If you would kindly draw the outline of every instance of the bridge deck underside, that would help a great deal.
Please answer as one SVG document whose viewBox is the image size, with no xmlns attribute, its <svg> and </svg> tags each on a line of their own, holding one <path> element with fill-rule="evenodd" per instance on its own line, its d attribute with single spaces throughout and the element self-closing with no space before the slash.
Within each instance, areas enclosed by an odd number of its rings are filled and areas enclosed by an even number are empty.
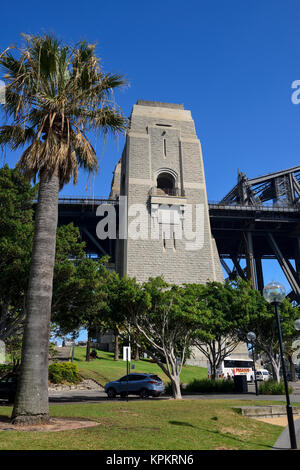
<svg viewBox="0 0 300 470">
<path fill-rule="evenodd" d="M 231 275 L 239 274 L 246 279 L 252 279 L 254 288 L 263 289 L 263 272 L 260 260 L 267 259 L 277 259 L 292 289 L 292 296 L 295 300 L 300 301 L 300 210 L 293 208 L 234 206 L 219 204 L 210 204 L 209 209 L 211 228 L 212 233 L 216 241 L 219 253 L 223 266 L 230 275 L 226 260 L 230 259 L 235 265 Z M 86 242 L 86 251 L 88 255 L 100 258 L 106 254 L 110 255 L 112 264 L 116 262 L 116 240 L 109 239 L 99 240 L 96 234 L 96 227 L 101 218 L 95 214 L 100 203 L 112 203 L 118 210 L 117 201 L 69 201 L 61 200 L 59 206 L 59 225 L 64 225 L 71 222 L 80 229 L 82 240 Z M 240 259 L 246 259 L 247 269 L 241 267 Z"/>
<path fill-rule="evenodd" d="M 81 236 L 81 240 L 85 242 L 86 246 L 85 251 L 90 257 L 100 258 L 106 255 L 110 255 L 110 262 L 115 264 L 115 248 L 116 240 L 108 238 L 104 240 L 101 240 L 97 237 L 96 230 L 97 225 L 102 218 L 96 215 L 97 206 L 101 203 L 100 201 L 94 204 L 88 203 L 71 203 L 61 202 L 59 205 L 58 225 L 66 225 L 72 223 L 79 228 Z M 102 201 L 106 203 L 108 201 Z"/>
<path fill-rule="evenodd" d="M 281 267 L 291 287 L 290 297 L 300 303 L 300 212 L 296 209 L 261 208 L 257 209 L 253 207 L 226 207 L 210 205 L 210 219 L 212 233 L 216 241 L 222 264 L 227 272 L 228 276 L 232 278 L 237 275 L 252 281 L 252 286 L 262 291 L 264 286 L 262 259 L 276 259 Z M 241 268 L 240 259 L 246 259 L 246 268 Z M 234 267 L 231 271 L 226 261 L 228 259 L 232 261 Z"/>
<path fill-rule="evenodd" d="M 252 235 L 253 241 L 253 256 L 261 258 L 277 258 L 267 236 L 269 233 L 273 235 L 284 257 L 288 259 L 295 259 L 298 249 L 298 238 L 300 235 L 300 213 L 296 211 L 288 212 L 257 211 L 255 210 L 247 211 L 232 209 L 215 208 L 210 205 L 210 220 L 212 232 L 218 247 L 220 257 L 224 258 L 229 257 L 233 254 L 239 257 L 246 257 L 248 253 L 246 235 L 249 231 Z"/>
</svg>

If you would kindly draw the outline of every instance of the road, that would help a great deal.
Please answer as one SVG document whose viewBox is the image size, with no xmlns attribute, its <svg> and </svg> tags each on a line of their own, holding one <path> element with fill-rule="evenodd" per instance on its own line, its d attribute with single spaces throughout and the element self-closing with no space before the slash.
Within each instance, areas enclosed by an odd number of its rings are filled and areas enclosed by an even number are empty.
<svg viewBox="0 0 300 470">
<path fill-rule="evenodd" d="M 93 402 L 100 403 L 104 401 L 107 402 L 107 397 L 106 393 L 102 391 L 80 390 L 70 390 L 72 391 L 54 392 L 49 393 L 49 403 L 63 404 L 81 402 L 81 403 L 88 402 Z M 238 394 L 197 394 L 183 395 L 183 398 L 187 400 L 199 400 L 218 399 L 241 400 L 254 400 L 281 401 L 285 401 L 285 395 L 255 395 L 255 389 L 254 384 L 248 384 L 248 393 Z M 300 403 L 300 382 L 297 382 L 297 385 L 293 384 L 294 390 L 293 394 L 290 395 L 290 401 L 293 403 Z M 149 400 L 167 400 L 172 398 L 168 396 L 163 396 L 159 398 L 149 398 Z M 133 401 L 140 400 L 139 396 L 130 396 L 128 400 Z M 114 400 L 126 401 L 126 399 L 117 398 Z"/>
</svg>

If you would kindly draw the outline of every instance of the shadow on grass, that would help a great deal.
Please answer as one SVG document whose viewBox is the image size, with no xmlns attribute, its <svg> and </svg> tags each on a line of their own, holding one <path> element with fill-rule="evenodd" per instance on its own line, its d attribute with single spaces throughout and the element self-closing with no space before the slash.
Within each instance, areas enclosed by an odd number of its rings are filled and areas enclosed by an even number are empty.
<svg viewBox="0 0 300 470">
<path fill-rule="evenodd" d="M 200 431 L 218 436 L 221 438 L 225 438 L 227 440 L 231 440 L 237 442 L 237 443 L 246 445 L 247 441 L 244 440 L 234 436 L 231 434 L 223 433 L 218 430 L 213 430 L 196 426 L 193 425 L 187 422 L 181 421 L 169 421 L 169 424 L 179 426 L 187 427 L 191 427 Z M 272 445 L 261 443 L 252 443 L 256 445 L 258 450 L 261 448 L 265 448 L 272 449 L 273 447 Z M 217 417 L 213 417 L 212 420 L 217 421 L 218 419 Z M 251 440 L 248 440 L 248 444 L 251 444 Z"/>
<path fill-rule="evenodd" d="M 226 438 L 227 440 L 231 440 L 236 442 L 240 444 L 247 445 L 247 442 L 251 447 L 251 449 L 256 450 L 264 449 L 265 448 L 269 449 L 273 449 L 272 445 L 261 442 L 260 443 L 256 442 L 253 442 L 253 440 L 248 438 L 245 440 L 236 437 L 231 434 L 223 433 L 218 430 L 210 430 L 206 428 L 196 427 L 201 431 L 205 431 L 203 432 L 207 433 L 220 436 L 220 438 Z M 254 445 L 255 447 L 252 446 Z"/>
<path fill-rule="evenodd" d="M 180 421 L 169 421 L 169 424 L 180 426 L 192 427 L 194 428 L 195 426 L 189 423 Z"/>
</svg>

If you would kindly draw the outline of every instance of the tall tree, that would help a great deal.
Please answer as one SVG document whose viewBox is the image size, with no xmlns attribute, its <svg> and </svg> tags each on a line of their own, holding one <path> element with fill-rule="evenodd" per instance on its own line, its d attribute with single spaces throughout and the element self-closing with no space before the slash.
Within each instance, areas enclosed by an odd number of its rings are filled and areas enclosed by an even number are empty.
<svg viewBox="0 0 300 470">
<path fill-rule="evenodd" d="M 26 44 L 25 49 L 8 50 L 0 56 L 0 63 L 6 82 L 6 101 L 4 107 L 7 117 L 7 123 L 0 128 L 0 144 L 10 146 L 13 150 L 28 144 L 18 163 L 19 168 L 27 175 L 34 179 L 38 176 L 40 181 L 35 222 L 35 230 L 26 303 L 27 312 L 23 344 L 21 373 L 12 418 L 14 423 L 26 423 L 49 422 L 48 387 L 48 351 L 57 220 L 58 216 L 58 191 L 73 178 L 76 184 L 79 166 L 94 172 L 97 168 L 97 157 L 86 133 L 89 130 L 117 133 L 125 128 L 126 121 L 119 109 L 114 106 L 110 96 L 112 89 L 118 88 L 126 82 L 119 75 L 105 74 L 100 67 L 99 60 L 95 54 L 95 46 L 82 42 L 74 47 L 62 44 L 53 36 L 49 35 L 40 36 L 24 36 Z"/>
<path fill-rule="evenodd" d="M 228 283 L 209 282 L 205 285 L 193 284 L 187 286 L 188 291 L 197 298 L 199 307 L 199 325 L 198 329 L 195 333 L 194 344 L 199 350 L 206 357 L 210 367 L 211 378 L 216 380 L 216 370 L 226 356 L 230 355 L 237 347 L 240 341 L 237 331 L 240 323 L 240 313 L 232 308 L 236 300 L 236 290 Z M 203 313 L 203 303 L 205 306 L 205 316 Z"/>
<path fill-rule="evenodd" d="M 168 284 L 160 277 L 152 278 L 141 286 L 136 283 L 134 279 L 125 280 L 126 284 L 120 297 L 120 302 L 124 310 L 128 312 L 128 318 L 132 323 L 145 341 L 142 347 L 157 363 L 170 380 L 174 399 L 181 399 L 180 376 L 187 352 L 193 341 L 193 336 L 199 320 L 197 306 L 194 298 L 186 288 Z"/>
<path fill-rule="evenodd" d="M 256 353 L 262 353 L 267 357 L 271 364 L 274 376 L 279 383 L 280 379 L 280 368 L 279 339 L 276 319 L 274 311 L 274 306 L 267 303 L 262 295 L 248 284 L 240 280 L 236 281 L 236 301 L 233 309 L 240 317 L 240 321 L 236 331 L 240 338 L 245 341 L 249 331 L 253 331 L 256 335 L 255 346 Z M 289 300 L 286 298 L 279 308 L 279 312 L 284 349 L 287 356 L 291 351 L 293 342 L 297 337 L 297 332 L 294 328 L 294 323 L 295 319 L 299 318 L 299 308 L 293 307 Z"/>
<path fill-rule="evenodd" d="M 15 169 L 10 169 L 6 164 L 0 171 L 0 339 L 5 341 L 17 332 L 19 335 L 20 326 L 24 319 L 25 313 L 25 293 L 28 281 L 29 269 L 31 254 L 34 225 L 33 220 L 33 202 L 37 193 L 37 186 L 33 187 L 28 180 Z"/>
<path fill-rule="evenodd" d="M 125 309 L 122 303 L 125 299 L 124 296 L 129 286 L 127 278 L 120 278 L 118 274 L 112 271 L 107 287 L 108 301 L 108 309 L 104 312 L 105 322 L 107 330 L 112 330 L 114 335 L 114 360 L 119 361 L 119 344 L 120 334 L 126 330 L 127 320 L 127 310 L 128 306 L 126 297 Z"/>
<path fill-rule="evenodd" d="M 78 329 L 85 328 L 88 332 L 88 338 L 86 354 L 86 360 L 89 361 L 90 345 L 90 340 L 106 322 L 108 307 L 108 295 L 111 273 L 105 268 L 109 257 L 104 257 L 98 261 L 87 258 L 77 259 L 76 262 L 69 262 L 69 266 L 65 266 L 61 272 L 59 278 L 55 270 L 53 299 L 52 306 L 52 321 L 55 326 L 56 335 L 62 336 L 70 333 L 75 334 Z"/>
</svg>

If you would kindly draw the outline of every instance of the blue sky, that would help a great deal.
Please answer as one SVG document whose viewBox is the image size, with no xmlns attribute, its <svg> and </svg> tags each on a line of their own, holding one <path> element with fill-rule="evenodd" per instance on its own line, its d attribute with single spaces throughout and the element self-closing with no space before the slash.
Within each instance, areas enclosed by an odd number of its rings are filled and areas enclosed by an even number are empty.
<svg viewBox="0 0 300 470">
<path fill-rule="evenodd" d="M 300 145 L 300 105 L 291 103 L 292 82 L 300 78 L 299 40 L 300 4 L 298 0 L 248 0 L 171 0 L 146 2 L 142 0 L 86 1 L 53 0 L 49 3 L 32 0 L 28 2 L 4 2 L 1 8 L 1 26 L 0 51 L 13 43 L 21 44 L 20 33 L 52 32 L 65 42 L 76 42 L 83 39 L 97 43 L 97 53 L 101 57 L 104 70 L 124 74 L 130 83 L 129 87 L 116 94 L 116 99 L 127 117 L 137 99 L 182 103 L 192 112 L 198 136 L 202 143 L 208 194 L 209 200 L 220 200 L 236 182 L 237 170 L 243 171 L 250 177 L 298 165 Z M 60 194 L 67 195 L 108 196 L 113 169 L 123 149 L 124 139 L 120 138 L 117 142 L 97 140 L 96 147 L 100 162 L 100 173 L 87 182 L 87 175 L 82 171 L 77 186 L 67 185 Z M 13 166 L 20 155 L 7 153 L 0 162 L 7 161 Z M 275 272 L 270 268 L 270 280 Z"/>
</svg>

